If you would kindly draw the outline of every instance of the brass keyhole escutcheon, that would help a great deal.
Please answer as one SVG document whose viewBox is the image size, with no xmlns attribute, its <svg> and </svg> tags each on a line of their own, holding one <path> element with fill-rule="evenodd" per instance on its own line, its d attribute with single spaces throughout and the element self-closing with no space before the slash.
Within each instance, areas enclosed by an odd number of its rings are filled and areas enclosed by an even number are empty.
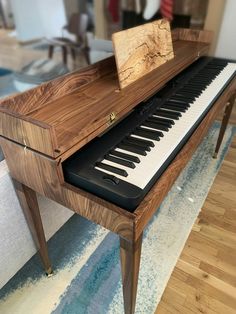
<svg viewBox="0 0 236 314">
<path fill-rule="evenodd" d="M 111 114 L 110 112 L 109 118 L 109 122 L 107 123 L 112 124 L 116 119 L 116 114 L 117 113 L 113 112 Z"/>
</svg>

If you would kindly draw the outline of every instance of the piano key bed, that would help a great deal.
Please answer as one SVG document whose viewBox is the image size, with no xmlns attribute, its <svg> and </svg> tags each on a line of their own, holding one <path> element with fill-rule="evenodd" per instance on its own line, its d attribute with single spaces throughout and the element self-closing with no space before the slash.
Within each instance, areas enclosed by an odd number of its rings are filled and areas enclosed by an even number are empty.
<svg viewBox="0 0 236 314">
<path fill-rule="evenodd" d="M 138 108 L 120 123 L 101 137 L 95 139 L 63 163 L 64 175 L 67 182 L 86 190 L 133 212 L 143 198 L 183 146 L 224 89 L 234 77 L 236 72 L 236 64 L 222 59 L 203 57 L 170 82 L 158 93 L 149 100 L 140 104 Z"/>
</svg>

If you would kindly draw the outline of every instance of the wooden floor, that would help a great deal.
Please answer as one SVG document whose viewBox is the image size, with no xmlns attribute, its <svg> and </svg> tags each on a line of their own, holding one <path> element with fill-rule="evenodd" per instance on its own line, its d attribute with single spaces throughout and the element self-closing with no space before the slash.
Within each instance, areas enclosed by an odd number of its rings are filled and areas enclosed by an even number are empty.
<svg viewBox="0 0 236 314">
<path fill-rule="evenodd" d="M 236 313 L 236 136 L 235 136 L 219 172 L 212 186 L 205 202 L 177 263 L 155 313 L 156 314 L 166 314 L 179 313 L 183 314 L 198 313 L 221 314 Z M 236 103 L 230 119 L 230 123 L 236 125 Z"/>
<path fill-rule="evenodd" d="M 174 313 L 217 313 L 221 314 L 236 313 L 236 137 L 235 137 L 219 172 L 210 191 L 200 214 L 193 228 L 182 253 L 172 274 L 155 314 Z M 18 45 L 14 39 L 7 36 L 5 32 L 0 30 L 0 67 L 8 67 L 12 69 L 18 69 L 23 65 L 34 59 L 47 57 L 47 51 L 41 51 L 31 50 Z M 236 106 L 235 104 L 230 122 L 236 125 Z"/>
</svg>

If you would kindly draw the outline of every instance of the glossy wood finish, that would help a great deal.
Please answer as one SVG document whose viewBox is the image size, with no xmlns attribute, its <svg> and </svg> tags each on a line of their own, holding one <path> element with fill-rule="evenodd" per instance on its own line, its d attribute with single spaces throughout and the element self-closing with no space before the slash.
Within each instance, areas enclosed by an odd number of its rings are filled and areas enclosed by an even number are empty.
<svg viewBox="0 0 236 314">
<path fill-rule="evenodd" d="M 93 195 L 75 187 L 65 183 L 61 183 L 62 179 L 62 174 L 61 165 L 56 162 L 56 161 L 24 147 L 6 139 L 0 138 L 0 145 L 2 148 L 12 177 L 23 184 L 30 187 L 35 191 L 65 206 L 84 217 L 95 222 L 129 240 L 132 241 L 134 237 L 133 232 L 134 234 L 134 215 L 119 207 Z M 13 157 L 16 156 L 17 160 Z"/>
<path fill-rule="evenodd" d="M 119 83 L 121 89 L 127 86 L 133 82 L 141 78 L 148 73 L 157 68 L 174 57 L 170 26 L 169 22 L 167 20 L 163 19 L 149 23 L 118 32 L 117 32 L 112 35 L 112 39 L 116 61 Z"/>
<path fill-rule="evenodd" d="M 130 242 L 124 239 L 120 238 L 120 249 L 121 269 L 122 273 L 123 291 L 124 304 L 125 314 L 133 314 L 135 311 L 136 295 L 137 293 L 138 279 L 140 264 L 141 253 L 142 241 L 142 233 L 139 238 L 135 242 Z"/>
<path fill-rule="evenodd" d="M 109 120 L 110 112 L 116 113 L 119 119 L 125 115 L 141 101 L 149 97 L 160 88 L 171 78 L 182 70 L 201 55 L 206 53 L 209 47 L 208 42 L 208 35 L 204 38 L 195 32 L 184 32 L 185 39 L 190 36 L 192 41 L 183 41 L 178 38 L 184 35 L 177 31 L 174 35 L 175 58 L 158 68 L 158 74 L 155 70 L 121 91 L 117 89 L 117 76 L 111 70 L 115 60 L 112 58 L 89 68 L 81 73 L 76 73 L 50 83 L 45 90 L 45 95 L 41 94 L 44 87 L 32 91 L 9 99 L 3 101 L 0 105 L 1 117 L 5 115 L 28 122 L 34 126 L 45 128 L 50 136 L 50 145 L 46 143 L 47 151 L 53 150 L 53 154 L 45 153 L 39 144 L 31 144 L 34 128 L 24 129 L 22 122 L 16 126 L 10 118 L 7 126 L 7 118 L 2 122 L 0 142 L 12 177 L 25 186 L 30 187 L 24 190 L 26 199 L 36 199 L 27 197 L 28 193 L 33 190 L 54 200 L 92 221 L 97 223 L 116 233 L 120 236 L 122 269 L 124 288 L 124 300 L 126 313 L 134 313 L 141 246 L 142 233 L 146 225 L 169 190 L 180 172 L 188 161 L 217 115 L 236 91 L 236 79 L 232 81 L 220 98 L 215 104 L 178 155 L 143 200 L 134 213 L 130 213 L 123 209 L 64 182 L 61 162 L 95 136 L 110 127 Z M 199 37 L 208 43 L 199 42 Z M 71 84 L 71 94 L 67 85 L 67 84 Z M 56 97 L 53 93 L 53 83 L 55 88 Z M 19 130 L 20 137 L 16 138 Z M 39 236 L 38 241 L 43 241 Z M 103 63 L 104 68 L 100 68 Z M 62 90 L 57 88 L 61 86 Z"/>
<path fill-rule="evenodd" d="M 181 28 L 179 29 L 178 30 L 178 39 L 181 40 L 185 40 L 197 42 L 206 43 L 210 43 L 212 42 L 214 33 L 212 31 L 202 30 L 198 31 L 200 30 L 187 29 Z"/>
<path fill-rule="evenodd" d="M 2 135 L 21 144 L 32 148 L 51 157 L 65 159 L 95 137 L 109 128 L 110 124 L 110 116 L 113 112 L 117 118 L 112 122 L 117 122 L 139 103 L 148 98 L 156 92 L 170 79 L 177 74 L 202 55 L 206 54 L 209 48 L 209 43 L 178 40 L 178 33 L 173 44 L 175 57 L 171 60 L 137 81 L 123 89 L 119 90 L 114 58 L 107 59 L 78 72 L 73 73 L 40 86 L 30 91 L 0 101 L 0 131 Z M 21 121 L 13 123 L 14 118 Z M 11 129 L 6 127 L 7 124 L 12 125 Z M 20 130 L 19 135 L 16 131 Z"/>
<path fill-rule="evenodd" d="M 221 126 L 218 139 L 217 142 L 214 155 L 212 156 L 215 158 L 217 158 L 218 153 L 224 136 L 232 111 L 235 100 L 235 95 L 234 95 L 230 98 L 229 103 L 228 105 L 227 103 L 225 110 Z"/>
<path fill-rule="evenodd" d="M 41 218 L 38 205 L 36 193 L 31 189 L 24 185 L 13 179 L 12 179 L 19 201 L 23 210 L 34 241 L 41 257 L 42 262 L 45 270 L 48 275 L 52 273 L 52 269 L 51 264 L 48 253 L 47 245 L 44 232 Z"/>
</svg>

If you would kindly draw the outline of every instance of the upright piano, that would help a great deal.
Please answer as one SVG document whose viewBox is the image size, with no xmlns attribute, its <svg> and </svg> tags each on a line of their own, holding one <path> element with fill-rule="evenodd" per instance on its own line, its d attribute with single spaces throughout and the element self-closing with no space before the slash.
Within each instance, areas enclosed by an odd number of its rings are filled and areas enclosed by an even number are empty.
<svg viewBox="0 0 236 314">
<path fill-rule="evenodd" d="M 124 309 L 126 314 L 134 313 L 141 251 L 143 230 L 202 140 L 219 112 L 225 109 L 214 157 L 216 157 L 234 104 L 236 89 L 236 66 L 233 61 L 207 57 L 212 34 L 206 31 L 198 31 L 182 29 L 172 31 L 174 58 L 123 89 L 119 89 L 115 60 L 111 57 L 79 71 L 67 75 L 20 94 L 12 96 L 0 102 L 0 141 L 19 200 L 24 211 L 47 274 L 53 273 L 49 257 L 37 200 L 36 192 L 49 198 L 67 207 L 76 213 L 100 225 L 117 234 L 120 239 L 120 253 L 123 285 Z"/>
</svg>

